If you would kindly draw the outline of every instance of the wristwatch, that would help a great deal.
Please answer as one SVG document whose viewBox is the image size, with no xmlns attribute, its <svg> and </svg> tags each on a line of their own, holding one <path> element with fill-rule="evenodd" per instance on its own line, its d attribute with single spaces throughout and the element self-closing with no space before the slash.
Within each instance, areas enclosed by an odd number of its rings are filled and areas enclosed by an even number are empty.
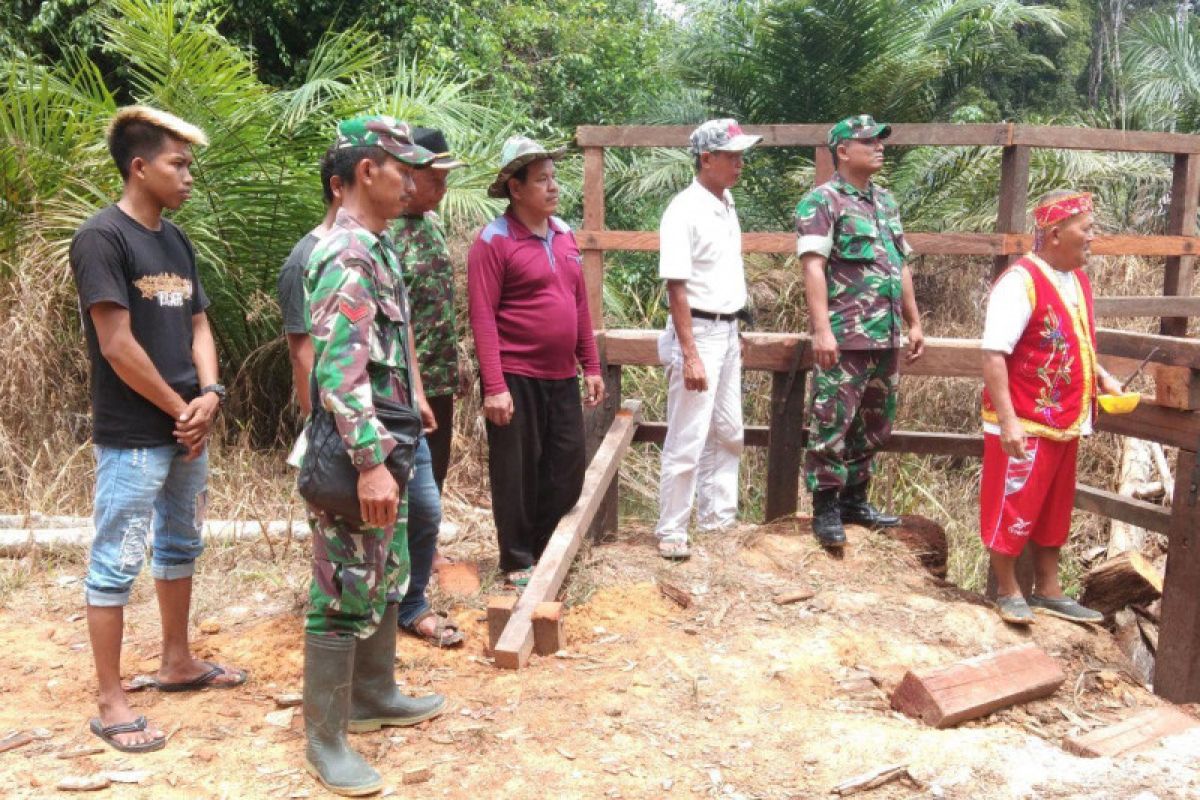
<svg viewBox="0 0 1200 800">
<path fill-rule="evenodd" d="M 226 389 L 222 384 L 216 383 L 204 386 L 200 390 L 200 396 L 210 392 L 216 394 L 221 405 L 225 403 L 227 394 Z"/>
</svg>

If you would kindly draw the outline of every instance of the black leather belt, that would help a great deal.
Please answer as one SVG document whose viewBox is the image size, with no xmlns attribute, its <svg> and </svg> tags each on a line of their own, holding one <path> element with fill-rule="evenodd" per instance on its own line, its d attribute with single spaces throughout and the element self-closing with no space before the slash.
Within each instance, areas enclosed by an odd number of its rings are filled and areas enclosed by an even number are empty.
<svg viewBox="0 0 1200 800">
<path fill-rule="evenodd" d="M 690 309 L 692 318 L 713 321 L 733 321 L 741 318 L 742 314 L 742 310 L 732 313 L 716 313 L 694 309 Z"/>
</svg>

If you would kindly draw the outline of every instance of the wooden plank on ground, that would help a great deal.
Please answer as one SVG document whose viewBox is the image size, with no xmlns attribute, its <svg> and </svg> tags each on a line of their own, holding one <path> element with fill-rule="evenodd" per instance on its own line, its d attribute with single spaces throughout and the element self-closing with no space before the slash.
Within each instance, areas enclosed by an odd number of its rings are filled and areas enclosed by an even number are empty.
<svg viewBox="0 0 1200 800">
<path fill-rule="evenodd" d="M 1177 703 L 1192 703 L 1200 701 L 1200 464 L 1194 451 L 1180 450 L 1176 469 L 1176 477 L 1163 597 L 1161 603 L 1161 622 L 1154 683 L 1155 694 Z"/>
<path fill-rule="evenodd" d="M 588 467 L 581 496 L 574 509 L 563 517 L 549 541 L 494 648 L 495 664 L 501 668 L 518 669 L 526 664 L 533 649 L 534 637 L 532 622 L 534 613 L 541 602 L 554 601 L 576 553 L 611 484 L 616 477 L 621 459 L 631 443 L 641 412 L 641 402 L 636 399 L 624 402 L 603 442 Z"/>
<path fill-rule="evenodd" d="M 1173 706 L 1166 705 L 1144 710 L 1133 716 L 1118 723 L 1093 730 L 1085 734 L 1063 738 L 1063 748 L 1069 752 L 1082 757 L 1115 757 L 1148 749 L 1156 745 L 1163 739 L 1200 726 L 1200 721 Z"/>
<path fill-rule="evenodd" d="M 937 728 L 951 727 L 965 721 L 978 718 L 1000 709 L 1053 694 L 1067 678 L 1059 664 L 1035 644 L 1029 643 L 964 660 L 952 665 L 907 673 L 892 695 L 891 704 L 893 708 Z"/>
<path fill-rule="evenodd" d="M 1163 589 L 1163 578 L 1154 565 L 1137 551 L 1129 551 L 1116 556 L 1089 570 L 1082 578 L 1083 591 L 1080 600 L 1081 604 L 1109 616 L 1130 605 L 1148 606 L 1160 597 Z"/>
</svg>

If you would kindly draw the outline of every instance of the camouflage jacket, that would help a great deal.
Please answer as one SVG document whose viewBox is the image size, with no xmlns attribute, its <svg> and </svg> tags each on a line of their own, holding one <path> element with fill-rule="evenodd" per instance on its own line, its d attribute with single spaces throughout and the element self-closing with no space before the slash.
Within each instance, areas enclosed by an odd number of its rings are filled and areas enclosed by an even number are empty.
<svg viewBox="0 0 1200 800">
<path fill-rule="evenodd" d="M 309 299 L 310 329 L 314 347 L 314 373 L 321 405 L 332 413 L 353 463 L 362 471 L 383 461 L 396 444 L 375 416 L 373 398 L 385 397 L 410 404 L 408 383 L 408 338 L 409 308 L 397 253 L 387 233 L 377 235 L 362 227 L 350 214 L 341 209 L 331 230 L 315 247 L 306 268 L 305 285 Z"/>
<path fill-rule="evenodd" d="M 428 212 L 422 216 L 399 218 L 391 229 L 400 255 L 413 314 L 414 339 L 424 390 L 427 396 L 453 395 L 458 390 L 457 339 L 454 300 L 454 274 L 442 225 L 436 213 Z"/>
<path fill-rule="evenodd" d="M 897 205 L 890 192 L 871 183 L 864 193 L 835 173 L 834 178 L 809 192 L 799 203 L 796 212 L 799 256 L 812 251 L 826 257 L 825 275 L 827 284 L 830 324 L 840 347 L 844 349 L 880 349 L 901 347 L 901 272 L 906 256 L 912 251 L 905 240 Z"/>
</svg>

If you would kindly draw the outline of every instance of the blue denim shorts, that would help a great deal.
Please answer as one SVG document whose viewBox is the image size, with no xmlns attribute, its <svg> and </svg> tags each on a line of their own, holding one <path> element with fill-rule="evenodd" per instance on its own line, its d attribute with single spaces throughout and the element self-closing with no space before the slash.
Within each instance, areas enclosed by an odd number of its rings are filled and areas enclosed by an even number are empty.
<svg viewBox="0 0 1200 800">
<path fill-rule="evenodd" d="M 192 576 L 195 561 L 203 549 L 201 533 L 206 509 L 207 489 L 207 450 L 193 461 L 185 461 L 186 451 L 175 444 L 148 448 L 119 448 L 95 446 L 96 470 L 94 517 L 95 532 L 85 584 L 86 604 L 94 606 L 126 606 L 133 583 L 144 564 L 149 535 L 153 529 L 151 571 L 155 579 L 173 580 Z"/>
</svg>

